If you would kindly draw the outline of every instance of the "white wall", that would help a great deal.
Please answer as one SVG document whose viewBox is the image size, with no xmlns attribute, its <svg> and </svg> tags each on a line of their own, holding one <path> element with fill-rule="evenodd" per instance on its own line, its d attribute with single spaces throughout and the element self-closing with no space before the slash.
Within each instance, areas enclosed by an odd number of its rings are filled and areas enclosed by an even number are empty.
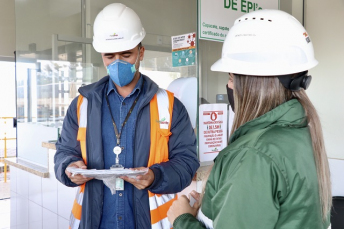
<svg viewBox="0 0 344 229">
<path fill-rule="evenodd" d="M 325 140 L 328 156 L 332 158 L 339 158 L 344 159 L 344 89 L 344 36 L 344 0 L 334 0 L 327 2 L 319 0 L 305 0 L 306 5 L 305 14 L 305 27 L 311 38 L 314 46 L 316 58 L 320 64 L 309 72 L 313 77 L 313 81 L 308 91 L 308 94 L 318 111 L 322 122 Z"/>
<path fill-rule="evenodd" d="M 0 56 L 14 56 L 13 52 L 15 51 L 15 17 L 14 0 L 1 0 L 0 3 L 0 52 Z"/>
<path fill-rule="evenodd" d="M 81 0 L 68 0 L 70 1 L 62 0 L 28 0 L 24 1 L 16 1 L 15 5 L 16 25 L 16 49 L 20 51 L 29 51 L 29 44 L 36 43 L 37 52 L 42 50 L 51 49 L 52 43 L 52 34 L 57 34 L 73 36 L 81 36 Z"/>
<path fill-rule="evenodd" d="M 43 178 L 15 167 L 11 166 L 11 203 L 10 221 L 11 229 L 46 228 L 53 229 L 63 229 L 68 228 L 68 224 L 69 218 L 76 192 L 77 188 L 70 188 L 63 185 L 56 180 L 54 172 L 54 163 L 53 161 L 55 150 L 49 150 L 49 178 Z M 46 151 L 46 148 L 41 148 Z"/>
<path fill-rule="evenodd" d="M 332 189 L 332 195 L 335 196 L 344 196 L 344 184 L 343 180 L 344 168 L 344 160 L 333 159 L 329 159 L 329 163 L 331 175 Z"/>
<path fill-rule="evenodd" d="M 34 123 L 32 122 L 28 123 L 24 123 L 18 122 L 17 125 L 17 155 L 21 158 L 44 167 L 48 167 L 48 157 L 46 148 L 42 148 L 42 142 L 47 142 L 51 140 L 57 140 L 58 136 L 58 128 L 45 126 L 38 123 Z"/>
</svg>

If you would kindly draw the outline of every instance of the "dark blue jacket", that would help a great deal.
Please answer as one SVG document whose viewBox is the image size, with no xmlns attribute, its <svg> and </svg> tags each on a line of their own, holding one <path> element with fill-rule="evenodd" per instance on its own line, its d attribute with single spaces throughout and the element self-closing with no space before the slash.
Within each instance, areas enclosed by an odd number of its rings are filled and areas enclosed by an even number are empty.
<svg viewBox="0 0 344 229">
<path fill-rule="evenodd" d="M 154 193 L 162 194 L 179 192 L 190 184 L 199 166 L 196 150 L 196 138 L 187 112 L 184 106 L 179 100 L 175 98 L 174 102 L 171 127 L 172 134 L 169 139 L 169 161 L 160 164 L 156 164 L 150 167 L 154 173 L 155 178 L 152 184 L 145 190 L 134 189 L 134 215 L 136 223 L 136 228 L 150 228 L 150 215 L 148 195 L 147 189 Z M 101 132 L 101 115 L 102 99 L 103 93 L 109 81 L 109 77 L 107 76 L 97 82 L 80 88 L 79 93 L 88 99 L 87 130 L 86 136 L 87 166 L 88 169 L 104 169 L 104 163 Z M 77 113 L 77 98 L 75 98 L 69 107 L 64 121 L 61 135 L 56 145 L 57 151 L 54 158 L 55 164 L 55 174 L 57 179 L 62 183 L 67 186 L 73 187 L 78 186 L 66 176 L 65 171 L 66 167 L 71 163 L 77 161 L 82 160 L 80 145 L 77 139 L 78 126 Z M 140 75 L 143 77 L 145 86 L 143 92 L 144 99 L 138 104 L 139 108 L 137 116 L 134 149 L 134 167 L 147 167 L 150 148 L 150 101 L 158 90 L 158 86 L 150 79 L 144 75 Z M 93 229 L 99 227 L 101 218 L 103 201 L 103 182 L 99 180 L 94 179 L 86 183 L 82 208 L 82 217 L 80 228 L 86 228 Z"/>
</svg>

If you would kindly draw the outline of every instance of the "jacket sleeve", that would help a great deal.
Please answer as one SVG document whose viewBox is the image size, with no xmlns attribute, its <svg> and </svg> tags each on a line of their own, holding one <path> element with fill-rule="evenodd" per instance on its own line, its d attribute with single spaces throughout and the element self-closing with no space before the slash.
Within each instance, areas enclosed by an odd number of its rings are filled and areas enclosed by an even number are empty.
<svg viewBox="0 0 344 229">
<path fill-rule="evenodd" d="M 171 131 L 172 135 L 170 136 L 168 145 L 169 151 L 169 161 L 151 166 L 150 168 L 154 172 L 155 178 L 152 184 L 148 188 L 151 192 L 160 194 L 169 193 L 176 193 L 181 191 L 190 184 L 199 166 L 196 149 L 196 137 L 193 129 L 186 109 L 182 103 L 177 99 L 175 97 L 172 116 Z"/>
<path fill-rule="evenodd" d="M 287 194 L 287 186 L 286 179 L 273 161 L 268 157 L 254 150 L 246 149 L 241 149 L 237 156 L 229 161 L 225 156 L 221 158 L 217 158 L 215 164 L 207 182 L 204 197 L 202 201 L 202 212 L 209 218 L 213 220 L 214 228 L 235 228 L 246 229 L 257 228 L 274 229 L 279 216 L 280 201 L 281 203 Z M 174 226 L 175 229 L 188 228 L 201 228 L 198 221 L 193 216 L 183 217 L 183 214 L 176 219 Z"/>
<path fill-rule="evenodd" d="M 189 229 L 189 228 L 196 229 L 201 229 L 206 228 L 202 223 L 195 218 L 192 214 L 187 213 L 182 215 L 181 215 L 176 218 L 173 224 L 173 228 L 176 229 L 182 228 Z"/>
<path fill-rule="evenodd" d="M 70 179 L 66 176 L 65 171 L 66 167 L 71 163 L 82 160 L 81 151 L 79 141 L 77 141 L 78 126 L 77 113 L 77 102 L 78 98 L 76 97 L 72 102 L 69 107 L 66 115 L 63 122 L 63 125 L 60 137 L 56 145 L 56 153 L 54 157 L 54 161 L 55 165 L 54 167 L 55 173 L 56 178 L 63 184 L 70 187 L 74 187 L 78 185 L 70 181 Z"/>
</svg>

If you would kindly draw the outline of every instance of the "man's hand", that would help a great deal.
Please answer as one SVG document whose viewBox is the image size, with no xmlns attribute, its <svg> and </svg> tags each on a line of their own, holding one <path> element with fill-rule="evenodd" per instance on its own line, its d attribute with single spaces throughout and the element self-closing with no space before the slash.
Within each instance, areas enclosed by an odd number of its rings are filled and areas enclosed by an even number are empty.
<svg viewBox="0 0 344 229">
<path fill-rule="evenodd" d="M 132 184 L 138 189 L 144 189 L 149 186 L 153 183 L 155 177 L 153 172 L 150 168 L 147 173 L 143 175 L 139 175 L 134 179 L 135 178 L 130 178 L 126 176 L 123 176 L 119 177 L 126 181 Z M 141 167 L 137 168 L 133 168 L 133 170 L 138 170 L 147 169 L 144 167 Z"/>
<path fill-rule="evenodd" d="M 169 222 L 173 225 L 174 222 L 177 217 L 183 214 L 188 213 L 193 214 L 191 215 L 196 216 L 198 210 L 198 206 L 191 207 L 189 201 L 189 199 L 184 195 L 183 195 L 173 202 L 167 213 L 168 218 Z"/>
<path fill-rule="evenodd" d="M 68 178 L 74 183 L 78 185 L 84 184 L 85 183 L 94 178 L 85 177 L 79 174 L 79 175 L 72 176 L 72 174 L 71 173 L 67 171 L 67 169 L 66 168 L 65 172 Z M 74 167 L 78 168 L 85 169 L 87 168 L 83 161 L 77 161 L 70 164 L 69 164 L 67 168 L 70 167 Z"/>
</svg>

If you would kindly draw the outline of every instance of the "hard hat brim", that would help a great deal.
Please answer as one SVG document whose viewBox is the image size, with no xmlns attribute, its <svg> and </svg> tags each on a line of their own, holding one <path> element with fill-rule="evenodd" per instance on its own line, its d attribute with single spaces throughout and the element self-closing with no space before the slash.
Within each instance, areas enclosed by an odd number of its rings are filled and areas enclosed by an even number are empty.
<svg viewBox="0 0 344 229">
<path fill-rule="evenodd" d="M 290 65 L 282 62 L 268 63 L 258 63 L 254 64 L 250 63 L 247 63 L 243 61 L 232 60 L 221 58 L 214 63 L 211 67 L 211 71 L 223 72 L 228 73 L 235 73 L 244 75 L 265 76 L 271 76 L 291 74 L 305 71 L 310 69 L 314 67 L 318 64 L 318 60 L 314 59 L 304 64 L 301 64 L 297 66 L 290 67 Z"/>
<path fill-rule="evenodd" d="M 113 42 L 95 42 L 97 41 L 93 40 L 93 46 L 96 51 L 100 53 L 112 53 L 121 52 L 133 49 L 134 48 L 143 40 L 144 36 L 137 39 L 128 41 L 118 42 L 117 41 Z"/>
</svg>

